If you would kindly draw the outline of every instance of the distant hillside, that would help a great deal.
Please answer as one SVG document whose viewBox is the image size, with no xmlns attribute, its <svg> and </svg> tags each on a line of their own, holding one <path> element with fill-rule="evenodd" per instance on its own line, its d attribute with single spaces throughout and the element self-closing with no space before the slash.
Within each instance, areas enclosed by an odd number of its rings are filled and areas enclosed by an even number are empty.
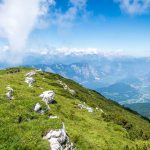
<svg viewBox="0 0 150 150">
<path fill-rule="evenodd" d="M 118 82 L 120 83 L 116 83 L 111 85 L 107 87 L 97 89 L 97 91 L 98 91 L 108 98 L 115 100 L 120 103 L 125 103 L 127 99 L 128 101 L 129 97 L 131 99 L 138 99 L 138 90 L 137 90 L 129 85 L 124 83 Z"/>
<path fill-rule="evenodd" d="M 127 107 L 135 111 L 144 116 L 148 118 L 150 118 L 150 103 L 136 103 L 134 104 L 126 104 L 125 107 Z"/>
<path fill-rule="evenodd" d="M 150 122 L 137 114 L 127 110 L 118 104 L 107 99 L 98 93 L 84 87 L 73 81 L 56 74 L 44 72 L 32 68 L 12 68 L 0 71 L 0 122 L 0 150 L 50 150 L 50 144 L 56 142 L 62 144 L 59 146 L 69 146 L 69 143 L 72 143 L 76 150 L 150 150 Z M 57 139 L 58 136 L 63 136 L 66 138 Z M 62 126 L 63 123 L 65 126 L 65 130 Z M 55 132 L 55 136 L 51 134 Z M 52 97 L 50 100 L 48 96 Z"/>
</svg>

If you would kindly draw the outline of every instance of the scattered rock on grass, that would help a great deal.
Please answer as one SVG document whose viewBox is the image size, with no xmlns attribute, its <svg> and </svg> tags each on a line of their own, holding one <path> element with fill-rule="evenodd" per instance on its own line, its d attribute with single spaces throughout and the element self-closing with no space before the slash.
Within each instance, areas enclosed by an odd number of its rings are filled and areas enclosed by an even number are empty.
<svg viewBox="0 0 150 150">
<path fill-rule="evenodd" d="M 43 114 L 49 110 L 48 108 L 46 109 L 42 109 L 42 107 L 38 102 L 34 107 L 34 111 L 38 113 Z"/>
<path fill-rule="evenodd" d="M 36 112 L 40 112 L 42 109 L 41 105 L 38 103 L 37 103 L 34 108 L 35 113 Z"/>
<path fill-rule="evenodd" d="M 14 99 L 13 94 L 14 90 L 9 86 L 7 86 L 6 90 L 7 88 L 8 92 L 6 94 L 7 99 L 11 100 Z"/>
<path fill-rule="evenodd" d="M 29 87 L 32 87 L 32 85 L 35 81 L 36 80 L 32 77 L 36 75 L 36 72 L 34 71 L 32 71 L 28 73 L 24 76 L 26 76 L 25 81 L 27 84 L 28 82 Z"/>
<path fill-rule="evenodd" d="M 68 90 L 70 94 L 75 95 L 76 94 L 75 90 L 68 88 Z"/>
<path fill-rule="evenodd" d="M 62 87 L 63 85 L 64 90 L 67 90 L 70 94 L 75 95 L 76 94 L 75 90 L 71 89 L 68 85 L 60 80 L 58 80 L 58 82 Z"/>
<path fill-rule="evenodd" d="M 101 109 L 100 108 L 101 113 L 103 113 L 105 112 Z"/>
<path fill-rule="evenodd" d="M 49 110 L 50 108 L 48 104 L 53 104 L 57 102 L 54 100 L 55 94 L 54 92 L 50 90 L 51 91 L 46 91 L 41 94 L 40 96 L 42 99 L 46 104 L 48 108 Z"/>
<path fill-rule="evenodd" d="M 49 116 L 50 119 L 58 119 L 60 117 L 56 116 Z"/>
<path fill-rule="evenodd" d="M 36 75 L 36 72 L 34 71 L 32 71 L 28 73 L 24 76 L 28 77 L 32 77 Z"/>
<path fill-rule="evenodd" d="M 81 109 L 85 109 L 89 112 L 93 112 L 93 108 L 89 107 L 84 104 L 78 104 L 78 107 Z"/>
<path fill-rule="evenodd" d="M 104 113 L 103 109 L 96 107 L 96 110 L 98 110 L 102 113 Z"/>
<path fill-rule="evenodd" d="M 32 77 L 26 77 L 25 80 L 26 83 L 28 83 L 29 87 L 32 87 L 32 85 L 35 81 L 36 80 Z"/>
<path fill-rule="evenodd" d="M 69 137 L 67 135 L 64 124 L 63 123 L 62 129 L 57 130 L 53 130 L 49 131 L 45 137 L 42 138 L 48 140 L 50 144 L 51 150 L 74 150 L 74 148 L 73 144 L 70 144 L 69 139 Z"/>
</svg>

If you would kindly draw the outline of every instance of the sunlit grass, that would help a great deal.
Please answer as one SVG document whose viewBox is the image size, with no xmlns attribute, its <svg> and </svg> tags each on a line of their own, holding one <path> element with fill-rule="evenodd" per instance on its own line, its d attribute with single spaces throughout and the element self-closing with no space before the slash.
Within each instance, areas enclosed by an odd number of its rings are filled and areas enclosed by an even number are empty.
<svg viewBox="0 0 150 150">
<path fill-rule="evenodd" d="M 24 75 L 32 69 L 20 68 L 20 72 L 13 73 L 14 69 L 9 70 L 5 70 L 0 71 L 0 150 L 17 150 L 46 150 L 50 149 L 49 143 L 41 138 L 51 129 L 57 129 L 61 127 L 62 122 L 65 122 L 66 129 L 71 141 L 75 144 L 77 150 L 120 150 L 129 149 L 133 150 L 138 148 L 141 149 L 150 149 L 150 130 L 150 123 L 136 115 L 129 112 L 118 105 L 112 102 L 107 100 L 102 96 L 92 90 L 86 89 L 74 82 L 63 78 L 58 75 L 47 73 L 37 72 L 37 75 L 35 77 L 36 81 L 31 89 L 24 81 L 25 77 Z M 57 104 L 50 105 L 50 111 L 42 115 L 34 112 L 33 109 L 36 103 L 39 102 L 44 109 L 46 106 L 39 96 L 42 92 L 47 90 L 53 90 L 56 94 L 56 98 Z M 72 95 L 66 91 L 59 85 L 57 81 L 58 79 L 64 82 L 72 89 L 76 90 L 76 95 Z M 11 101 L 7 100 L 5 94 L 7 85 L 10 85 L 14 90 L 14 97 L 15 99 Z M 94 108 L 94 113 L 90 113 L 85 110 L 81 110 L 76 105 L 82 102 L 86 102 L 89 106 Z M 59 116 L 59 119 L 55 119 L 49 120 L 49 114 Z M 97 107 L 104 109 L 105 115 L 100 111 L 95 109 Z"/>
</svg>

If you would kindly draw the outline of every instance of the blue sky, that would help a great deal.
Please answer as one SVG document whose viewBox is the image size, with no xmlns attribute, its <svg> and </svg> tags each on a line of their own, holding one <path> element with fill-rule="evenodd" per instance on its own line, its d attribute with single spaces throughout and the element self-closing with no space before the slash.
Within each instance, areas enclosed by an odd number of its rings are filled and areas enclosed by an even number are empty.
<svg viewBox="0 0 150 150">
<path fill-rule="evenodd" d="M 31 48 L 58 47 L 81 48 L 96 48 L 103 51 L 116 51 L 120 50 L 128 54 L 138 56 L 150 56 L 150 41 L 149 43 L 150 35 L 150 11 L 150 1 L 144 0 L 54 0 L 49 0 L 49 5 L 45 0 L 44 8 L 47 10 L 40 16 L 34 16 L 36 21 L 38 17 L 39 22 L 33 25 L 31 21 L 31 25 L 27 31 L 27 33 L 18 32 L 18 35 L 24 35 L 25 41 L 22 41 L 16 37 L 16 41 L 13 41 L 12 37 L 10 38 L 9 34 L 7 34 L 11 31 L 7 29 L 5 36 L 1 36 L 0 45 L 12 45 L 17 49 L 21 49 L 25 44 L 25 47 Z M 21 46 L 14 46 L 18 42 L 22 43 Z M 9 7 L 10 0 L 6 0 L 8 5 Z M 18 28 L 25 29 L 19 26 L 15 28 L 17 29 Z M 28 22 L 23 20 L 25 25 Z M 0 26 L 0 31 L 4 28 Z M 5 25 L 6 23 L 9 21 L 5 21 Z M 17 2 L 17 0 L 12 1 Z M 30 16 L 30 12 L 28 15 Z M 16 34 L 13 35 L 16 36 Z"/>
</svg>

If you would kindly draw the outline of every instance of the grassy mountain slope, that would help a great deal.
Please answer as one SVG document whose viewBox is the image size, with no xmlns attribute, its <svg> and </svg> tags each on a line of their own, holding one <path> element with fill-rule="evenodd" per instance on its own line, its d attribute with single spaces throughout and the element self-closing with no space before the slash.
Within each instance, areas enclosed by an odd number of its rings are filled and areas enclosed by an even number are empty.
<svg viewBox="0 0 150 150">
<path fill-rule="evenodd" d="M 24 68 L 12 68 L 14 69 L 1 70 L 0 73 L 0 139 L 0 150 L 50 150 L 49 143 L 41 137 L 50 129 L 59 129 L 63 121 L 65 123 L 66 129 L 71 141 L 75 144 L 77 150 L 134 150 L 139 149 L 143 150 L 150 149 L 150 123 L 141 117 L 126 110 L 119 105 L 113 102 L 108 100 L 94 91 L 85 88 L 71 80 L 66 79 L 58 75 L 49 73 L 37 72 L 35 77 L 36 81 L 31 89 L 24 81 L 25 77 L 24 75 L 34 69 Z M 51 110 L 42 115 L 33 111 L 34 106 L 38 101 L 44 108 L 46 106 L 39 96 L 42 92 L 48 90 L 53 90 L 56 94 L 55 99 L 57 104 L 50 105 Z M 58 84 L 57 80 L 60 80 L 67 84 L 70 88 L 76 90 L 76 95 L 72 96 L 69 92 L 65 91 L 62 86 Z M 10 101 L 6 99 L 6 86 L 9 85 L 14 89 L 14 100 Z M 94 108 L 94 112 L 90 113 L 85 110 L 78 109 L 77 105 L 85 101 L 87 105 Z M 59 116 L 59 119 L 49 119 L 49 115 L 55 115 Z M 105 112 L 103 113 L 95 108 L 97 107 Z"/>
</svg>

